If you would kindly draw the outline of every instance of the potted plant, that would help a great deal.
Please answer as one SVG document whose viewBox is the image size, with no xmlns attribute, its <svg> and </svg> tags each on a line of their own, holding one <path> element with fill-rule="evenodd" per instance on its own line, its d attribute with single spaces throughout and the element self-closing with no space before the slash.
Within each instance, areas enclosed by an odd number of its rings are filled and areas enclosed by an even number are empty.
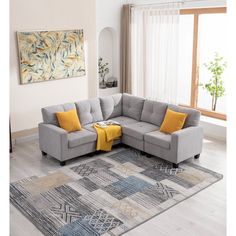
<svg viewBox="0 0 236 236">
<path fill-rule="evenodd" d="M 211 108 L 214 112 L 216 109 L 218 98 L 223 97 L 225 94 L 224 82 L 222 78 L 222 75 L 227 65 L 225 61 L 223 63 L 223 57 L 219 56 L 219 54 L 217 53 L 215 53 L 214 59 L 208 63 L 207 63 L 202 64 L 211 72 L 212 76 L 210 80 L 207 83 L 203 84 L 199 84 L 199 86 L 201 86 L 211 95 L 212 99 L 212 100 Z"/>
<path fill-rule="evenodd" d="M 99 73 L 101 80 L 100 85 L 99 83 L 99 87 L 103 89 L 106 88 L 105 76 L 109 73 L 108 63 L 103 63 L 103 60 L 101 56 L 98 61 Z"/>
</svg>

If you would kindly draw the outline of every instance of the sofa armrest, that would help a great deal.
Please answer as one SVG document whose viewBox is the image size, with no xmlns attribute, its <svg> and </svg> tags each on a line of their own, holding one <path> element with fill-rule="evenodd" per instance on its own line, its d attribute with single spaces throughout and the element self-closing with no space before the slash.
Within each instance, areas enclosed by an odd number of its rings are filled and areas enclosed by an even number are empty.
<svg viewBox="0 0 236 236">
<path fill-rule="evenodd" d="M 195 155 L 200 154 L 202 150 L 203 136 L 203 131 L 202 127 L 198 126 L 194 126 L 186 128 L 185 128 L 175 132 L 171 134 L 171 149 L 173 148 L 177 154 L 177 163 L 181 162 L 181 161 L 194 156 Z"/>
<path fill-rule="evenodd" d="M 39 130 L 39 145 L 41 150 L 54 157 L 62 161 L 67 149 L 68 149 L 68 140 L 67 131 L 61 128 L 51 124 L 40 123 L 38 126 Z"/>
</svg>

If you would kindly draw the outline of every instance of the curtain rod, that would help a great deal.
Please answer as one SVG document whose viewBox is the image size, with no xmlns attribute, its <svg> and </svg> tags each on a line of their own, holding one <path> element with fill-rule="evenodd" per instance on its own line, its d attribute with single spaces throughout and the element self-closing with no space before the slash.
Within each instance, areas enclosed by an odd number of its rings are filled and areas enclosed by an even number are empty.
<svg viewBox="0 0 236 236">
<path fill-rule="evenodd" d="M 131 7 L 137 7 L 141 6 L 139 7 L 146 6 L 153 6 L 165 4 L 174 3 L 182 3 L 182 4 L 194 2 L 202 2 L 207 0 L 182 0 L 180 1 L 171 1 L 167 2 L 169 1 L 163 2 L 152 3 L 146 4 L 131 4 Z"/>
<path fill-rule="evenodd" d="M 145 4 L 131 4 L 131 6 L 152 6 L 165 4 L 174 3 L 184 3 L 184 1 L 173 1 L 169 2 L 161 2 L 157 3 L 159 2 L 155 3 L 150 3 L 148 4 L 149 3 Z"/>
</svg>

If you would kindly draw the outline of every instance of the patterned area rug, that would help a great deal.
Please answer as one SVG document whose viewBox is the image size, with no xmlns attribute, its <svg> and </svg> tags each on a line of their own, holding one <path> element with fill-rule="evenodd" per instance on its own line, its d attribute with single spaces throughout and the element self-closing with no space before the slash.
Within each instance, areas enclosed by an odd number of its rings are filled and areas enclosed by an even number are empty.
<svg viewBox="0 0 236 236">
<path fill-rule="evenodd" d="M 167 209 L 184 200 L 221 179 L 222 175 L 189 162 L 182 163 L 178 169 L 173 169 L 169 163 L 155 157 L 149 158 L 141 155 L 138 151 L 131 149 L 119 149 L 119 151 L 98 155 L 92 158 L 84 158 L 76 164 L 69 165 L 53 172 L 46 176 L 35 176 L 16 182 L 10 184 L 10 199 L 12 204 L 16 207 L 45 235 L 76 236 L 96 236 L 100 235 L 113 236 L 120 235 L 161 213 Z"/>
</svg>

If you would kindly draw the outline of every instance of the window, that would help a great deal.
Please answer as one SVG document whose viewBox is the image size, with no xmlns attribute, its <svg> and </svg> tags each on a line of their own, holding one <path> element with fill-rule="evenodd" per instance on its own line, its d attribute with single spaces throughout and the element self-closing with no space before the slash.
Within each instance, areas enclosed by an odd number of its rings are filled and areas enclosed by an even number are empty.
<svg viewBox="0 0 236 236">
<path fill-rule="evenodd" d="M 212 104 L 215 103 L 209 91 L 204 86 L 212 77 L 211 73 L 204 64 L 207 64 L 214 59 L 216 52 L 221 57 L 223 57 L 222 62 L 223 63 L 227 60 L 225 59 L 226 53 L 225 37 L 226 23 L 226 8 L 205 8 L 201 9 L 185 9 L 181 10 L 180 25 L 180 39 L 179 37 L 180 44 L 179 46 L 181 54 L 179 59 L 180 65 L 180 69 L 178 75 L 180 79 L 179 88 L 180 97 L 179 98 L 179 102 L 181 105 L 188 106 L 199 109 L 202 113 L 204 115 L 222 119 L 226 119 L 226 108 L 225 95 L 218 97 L 216 103 L 215 109 L 212 108 Z M 222 75 L 223 85 L 225 89 L 224 77 L 224 73 Z"/>
<path fill-rule="evenodd" d="M 204 63 L 209 63 L 209 61 L 212 61 L 215 56 L 215 53 L 218 53 L 223 59 L 221 63 L 224 63 L 226 54 L 226 45 L 225 41 L 226 29 L 226 14 L 205 14 L 199 16 L 199 76 L 199 84 L 203 84 L 207 83 L 212 76 L 211 72 L 204 66 Z M 199 108 L 215 110 L 217 112 L 226 113 L 226 108 L 225 110 L 226 105 L 225 96 L 217 98 L 216 103 L 216 107 L 211 109 L 212 105 L 212 98 L 207 90 L 200 86 L 199 85 L 198 94 L 198 101 L 197 105 Z M 224 73 L 221 77 L 224 78 Z"/>
</svg>

